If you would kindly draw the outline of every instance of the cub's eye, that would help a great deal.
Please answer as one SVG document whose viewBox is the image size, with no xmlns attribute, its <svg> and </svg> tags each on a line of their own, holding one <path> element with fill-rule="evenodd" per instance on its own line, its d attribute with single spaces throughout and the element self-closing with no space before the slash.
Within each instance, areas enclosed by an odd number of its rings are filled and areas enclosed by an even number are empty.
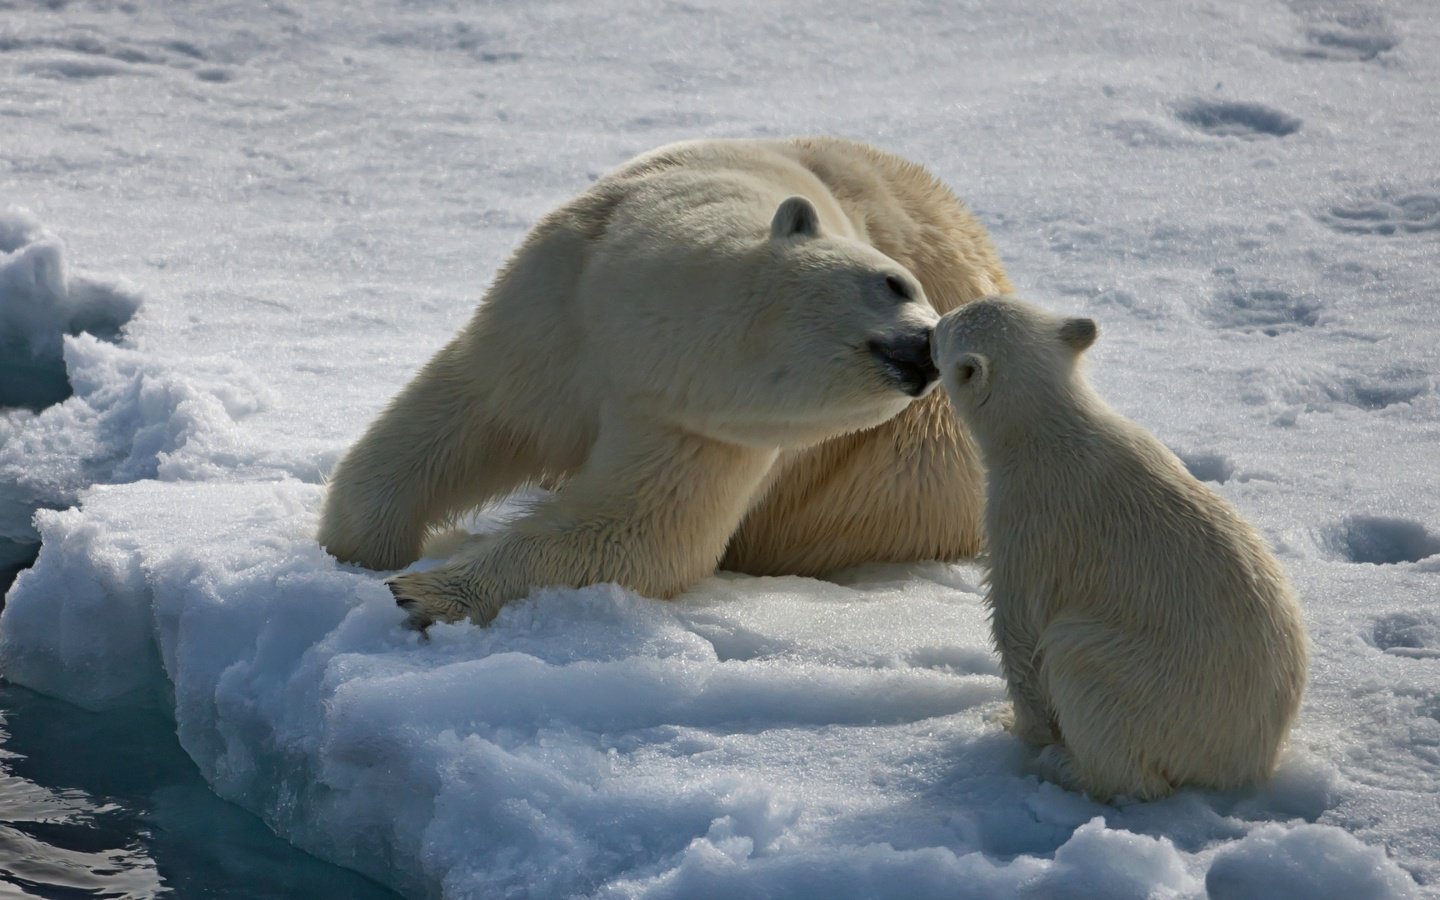
<svg viewBox="0 0 1440 900">
<path fill-rule="evenodd" d="M 903 279 L 895 275 L 887 275 L 885 281 L 886 285 L 891 293 L 904 300 L 909 300 L 913 299 L 911 288 Z"/>
</svg>

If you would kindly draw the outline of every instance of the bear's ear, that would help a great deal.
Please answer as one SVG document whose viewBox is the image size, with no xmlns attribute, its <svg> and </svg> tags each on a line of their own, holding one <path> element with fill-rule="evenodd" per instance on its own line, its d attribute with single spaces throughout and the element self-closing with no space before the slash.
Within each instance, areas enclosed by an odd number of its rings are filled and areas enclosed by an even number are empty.
<svg viewBox="0 0 1440 900">
<path fill-rule="evenodd" d="M 1062 340 L 1076 352 L 1082 352 L 1090 347 L 1095 341 L 1098 335 L 1098 327 L 1094 320 L 1087 318 L 1068 318 L 1062 325 L 1059 332 Z"/>
<path fill-rule="evenodd" d="M 983 386 L 988 383 L 990 367 L 988 357 L 974 352 L 962 355 L 954 364 L 954 382 L 958 387 Z"/>
<path fill-rule="evenodd" d="M 771 231 L 772 240 L 797 236 L 810 238 L 818 236 L 820 232 L 819 214 L 813 204 L 803 196 L 792 196 L 781 203 L 777 209 L 772 220 Z"/>
</svg>

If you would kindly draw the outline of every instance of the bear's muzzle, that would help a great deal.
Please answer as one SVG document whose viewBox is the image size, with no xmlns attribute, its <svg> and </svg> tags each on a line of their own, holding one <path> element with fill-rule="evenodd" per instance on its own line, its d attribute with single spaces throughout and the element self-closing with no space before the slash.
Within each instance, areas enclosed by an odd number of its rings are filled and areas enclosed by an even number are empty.
<svg viewBox="0 0 1440 900">
<path fill-rule="evenodd" d="M 925 328 L 881 339 L 872 339 L 867 342 L 867 348 L 886 376 L 898 389 L 912 397 L 922 396 L 939 379 L 939 373 L 931 358 L 931 345 L 932 329 Z"/>
</svg>

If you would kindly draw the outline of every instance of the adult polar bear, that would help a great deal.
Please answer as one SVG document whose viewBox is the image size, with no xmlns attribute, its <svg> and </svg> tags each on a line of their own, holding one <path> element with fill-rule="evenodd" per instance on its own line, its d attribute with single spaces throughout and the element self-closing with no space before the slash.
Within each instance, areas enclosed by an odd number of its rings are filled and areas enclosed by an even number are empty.
<svg viewBox="0 0 1440 900">
<path fill-rule="evenodd" d="M 459 514 L 532 483 L 560 484 L 554 496 L 499 534 L 469 540 L 442 568 L 396 575 L 389 585 L 416 625 L 467 618 L 482 623 L 536 586 L 616 582 L 649 596 L 670 597 L 722 566 L 747 573 L 821 575 L 862 562 L 964 558 L 980 549 L 981 474 L 975 450 L 940 391 L 915 401 L 934 383 L 927 336 L 937 316 L 971 300 L 1012 290 L 984 230 L 947 188 L 919 166 L 860 143 L 822 137 L 785 140 L 703 140 L 662 147 L 613 171 L 537 224 L 498 276 L 471 320 L 386 408 L 332 473 L 318 538 L 338 558 L 381 570 L 414 561 L 431 531 Z"/>
</svg>

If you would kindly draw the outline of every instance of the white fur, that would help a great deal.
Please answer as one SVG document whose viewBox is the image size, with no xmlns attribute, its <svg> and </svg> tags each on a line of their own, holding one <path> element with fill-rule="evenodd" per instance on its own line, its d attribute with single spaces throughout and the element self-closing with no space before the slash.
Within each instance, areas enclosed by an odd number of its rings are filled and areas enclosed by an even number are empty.
<svg viewBox="0 0 1440 900">
<path fill-rule="evenodd" d="M 1011 299 L 979 301 L 945 317 L 935 331 L 934 351 L 949 397 L 978 440 L 988 469 L 986 522 L 989 536 L 989 598 L 993 628 L 1013 704 L 1012 731 L 1029 742 L 1050 746 L 1041 758 L 1053 778 L 1102 800 L 1120 794 L 1153 799 L 1186 784 L 1225 790 L 1268 778 L 1300 703 L 1306 677 L 1307 645 L 1301 615 L 1283 572 L 1259 535 L 1220 496 L 1196 480 L 1160 441 L 1110 409 L 1083 379 L 1077 363 L 1097 332 L 1089 319 L 1062 319 Z"/>
<path fill-rule="evenodd" d="M 465 542 L 447 566 L 392 578 L 392 588 L 419 623 L 468 617 L 480 623 L 535 586 L 617 582 L 654 597 L 670 597 L 724 563 L 743 571 L 818 574 L 869 559 L 959 558 L 978 549 L 978 463 L 942 398 L 911 401 L 867 346 L 926 333 L 942 311 L 1007 284 L 983 232 L 948 191 L 920 168 L 863 145 L 820 138 L 789 141 L 701 141 L 661 148 L 613 172 L 537 224 L 499 275 L 469 324 L 398 395 L 334 471 L 323 514 L 319 540 L 337 557 L 376 568 L 394 568 L 414 560 L 426 536 L 463 511 L 535 482 L 559 486 L 553 498 L 498 535 Z"/>
</svg>

